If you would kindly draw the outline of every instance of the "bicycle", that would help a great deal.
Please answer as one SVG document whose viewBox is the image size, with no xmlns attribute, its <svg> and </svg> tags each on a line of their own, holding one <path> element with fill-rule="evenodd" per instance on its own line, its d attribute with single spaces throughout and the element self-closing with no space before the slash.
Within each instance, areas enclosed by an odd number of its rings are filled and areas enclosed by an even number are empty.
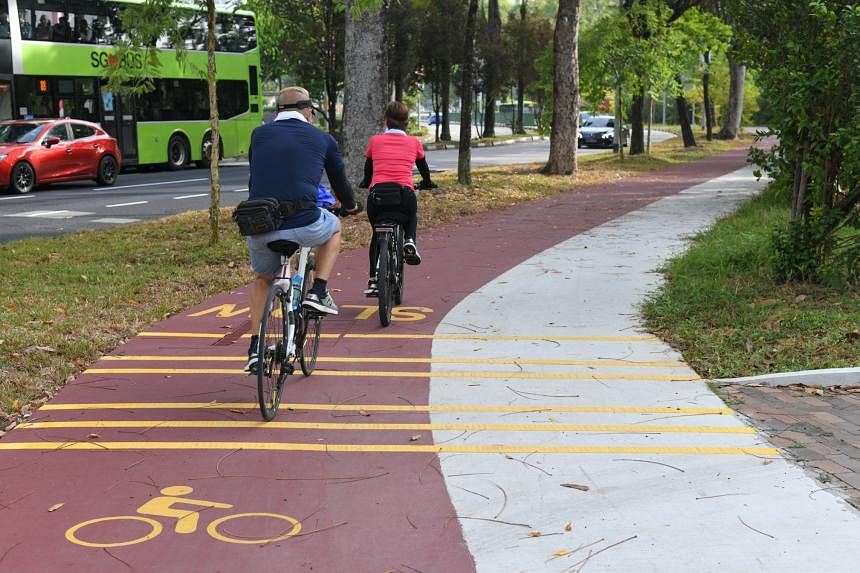
<svg viewBox="0 0 860 573">
<path fill-rule="evenodd" d="M 376 202 L 382 209 L 375 216 L 371 249 L 377 253 L 375 272 L 377 279 L 377 293 L 367 295 L 378 297 L 379 318 L 383 327 L 389 326 L 391 320 L 393 307 L 402 303 L 404 294 L 404 226 L 408 221 L 408 215 L 398 210 L 400 203 L 401 185 L 394 183 L 379 183 L 370 190 L 368 202 L 376 192 L 383 196 Z M 438 187 L 434 184 L 425 185 L 423 182 L 414 189 L 432 189 Z"/>
<path fill-rule="evenodd" d="M 376 222 L 373 227 L 373 236 L 372 240 L 377 253 L 376 267 L 378 305 L 380 322 L 384 327 L 390 325 L 393 306 L 402 303 L 404 290 L 403 279 L 404 259 L 403 255 L 404 241 L 404 226 L 408 217 L 402 213 L 394 211 L 382 211 L 376 215 Z"/>
<path fill-rule="evenodd" d="M 313 283 L 315 264 L 311 257 L 311 248 L 301 246 L 294 242 L 286 240 L 268 242 L 268 247 L 281 255 L 282 266 L 275 278 L 266 301 L 260 325 L 257 351 L 259 358 L 257 373 L 258 401 L 263 419 L 269 422 L 276 415 L 283 392 L 286 377 L 294 373 L 297 360 L 304 375 L 309 376 L 315 369 L 324 314 L 304 307 L 301 303 Z M 295 265 L 295 274 L 292 274 L 292 260 L 297 251 L 299 255 Z"/>
</svg>

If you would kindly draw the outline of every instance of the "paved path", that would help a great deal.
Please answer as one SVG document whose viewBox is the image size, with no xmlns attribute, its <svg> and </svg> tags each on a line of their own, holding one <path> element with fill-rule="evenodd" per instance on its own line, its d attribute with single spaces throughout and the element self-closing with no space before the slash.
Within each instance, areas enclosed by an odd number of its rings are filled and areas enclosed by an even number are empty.
<svg viewBox="0 0 860 573">
<path fill-rule="evenodd" d="M 153 327 L 102 359 L 0 443 L 0 571 L 117 571 L 262 570 L 333 572 L 500 572 L 577 570 L 581 565 L 611 571 L 722 570 L 849 570 L 857 561 L 858 513 L 815 483 L 739 419 L 665 345 L 636 329 L 635 304 L 658 280 L 652 271 L 668 253 L 682 249 L 680 237 L 710 223 L 755 188 L 741 151 L 473 218 L 421 235 L 425 264 L 408 272 L 405 305 L 385 330 L 359 293 L 365 281 L 366 252 L 344 253 L 332 282 L 343 314 L 326 322 L 320 372 L 290 382 L 276 423 L 260 424 L 251 380 L 239 372 L 248 339 L 244 288 L 221 295 Z"/>
</svg>

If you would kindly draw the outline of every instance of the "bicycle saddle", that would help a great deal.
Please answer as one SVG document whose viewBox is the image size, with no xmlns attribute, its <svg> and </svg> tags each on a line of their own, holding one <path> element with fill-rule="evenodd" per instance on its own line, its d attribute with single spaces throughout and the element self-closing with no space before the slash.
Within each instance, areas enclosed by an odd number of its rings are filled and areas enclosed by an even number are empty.
<svg viewBox="0 0 860 573">
<path fill-rule="evenodd" d="M 282 240 L 277 240 L 267 243 L 267 247 L 273 251 L 288 257 L 292 256 L 300 247 L 300 245 L 292 241 L 280 239 Z"/>
</svg>

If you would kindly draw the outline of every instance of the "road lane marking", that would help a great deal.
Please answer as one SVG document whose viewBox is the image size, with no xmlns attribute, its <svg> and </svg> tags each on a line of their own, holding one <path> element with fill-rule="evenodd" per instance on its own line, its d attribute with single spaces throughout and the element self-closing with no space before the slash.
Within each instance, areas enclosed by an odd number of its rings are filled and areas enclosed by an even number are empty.
<svg viewBox="0 0 860 573">
<path fill-rule="evenodd" d="M 601 366 L 660 367 L 686 367 L 686 363 L 674 361 L 657 362 L 643 362 L 623 360 L 543 360 L 521 359 L 487 359 L 465 358 L 419 358 L 397 357 L 318 357 L 317 362 L 350 363 L 407 363 L 430 364 L 488 364 L 511 365 L 568 365 Z M 247 362 L 247 356 L 190 356 L 148 355 L 144 356 L 128 355 L 108 355 L 100 359 L 107 361 L 169 361 L 192 362 Z"/>
<path fill-rule="evenodd" d="M 480 445 L 442 444 L 436 445 L 374 444 L 279 443 L 265 442 L 123 442 L 87 441 L 83 442 L 0 442 L 0 450 L 41 450 L 62 451 L 85 450 L 93 451 L 178 450 L 246 450 L 337 453 L 495 453 L 542 454 L 602 454 L 727 455 L 780 456 L 780 449 L 769 447 L 704 447 L 682 446 L 610 446 Z"/>
<path fill-rule="evenodd" d="M 147 201 L 138 201 L 134 202 L 132 202 L 117 204 L 107 205 L 104 207 L 109 208 L 131 206 L 147 204 L 149 202 Z"/>
<path fill-rule="evenodd" d="M 583 406 L 537 405 L 533 406 L 517 405 L 417 405 L 395 404 L 323 404 L 301 403 L 281 403 L 280 408 L 284 410 L 302 410 L 415 413 L 432 412 L 489 412 L 522 413 L 553 412 L 559 413 L 666 414 L 693 415 L 731 415 L 735 412 L 729 408 L 656 407 L 621 406 Z M 258 403 L 230 402 L 225 403 L 213 402 L 124 402 L 122 403 L 51 403 L 41 406 L 38 410 L 85 410 L 118 409 L 125 410 L 148 409 L 243 409 L 254 410 L 258 408 Z"/>
<path fill-rule="evenodd" d="M 190 428 L 203 429 L 231 429 L 239 428 L 272 429 L 351 430 L 444 431 L 583 432 L 601 432 L 647 434 L 670 433 L 706 433 L 755 434 L 755 429 L 744 426 L 729 427 L 715 426 L 680 426 L 608 425 L 534 424 L 402 423 L 340 423 L 318 422 L 212 421 L 169 421 L 165 420 L 121 421 L 93 421 L 38 422 L 30 422 L 18 424 L 17 429 L 45 429 L 78 428 L 106 429 L 111 428 L 186 429 Z"/>
<path fill-rule="evenodd" d="M 542 336 L 488 335 L 401 334 L 331 334 L 322 334 L 323 337 L 336 338 L 342 337 L 347 338 L 377 339 L 456 340 L 471 340 L 492 341 L 496 340 L 513 341 L 523 340 L 556 341 L 592 341 L 615 342 L 661 342 L 659 338 L 653 337 L 621 337 L 599 336 L 568 336 L 546 335 Z M 199 333 L 152 331 L 139 332 L 138 336 L 155 337 L 220 338 L 224 337 L 225 333 Z M 242 337 L 250 337 L 250 334 L 246 334 Z"/>
<path fill-rule="evenodd" d="M 174 200 L 179 200 L 184 199 L 201 197 L 208 196 L 208 193 L 197 193 L 199 194 L 194 194 L 181 196 L 173 197 Z"/>
<path fill-rule="evenodd" d="M 151 186 L 157 186 L 175 184 L 204 181 L 208 181 L 208 178 L 194 178 L 196 179 L 191 179 L 170 181 L 147 183 L 118 186 L 111 187 L 111 190 L 122 189 L 135 188 Z M 102 188 L 94 188 L 93 191 L 98 190 L 105 190 Z"/>
<path fill-rule="evenodd" d="M 314 376 L 357 377 L 390 377 L 423 378 L 488 378 L 511 379 L 566 379 L 599 380 L 614 379 L 637 380 L 672 381 L 693 381 L 700 380 L 700 376 L 666 375 L 653 375 L 649 376 L 618 373 L 596 373 L 590 374 L 568 373 L 539 373 L 505 372 L 426 372 L 357 371 L 314 370 Z M 143 368 L 92 368 L 85 371 L 86 374 L 165 374 L 174 375 L 189 374 L 226 374 L 235 375 L 248 374 L 241 369 Z"/>
<path fill-rule="evenodd" d="M 138 222 L 140 221 L 140 219 L 126 218 L 101 218 L 90 221 L 94 223 L 115 224 L 128 224 Z"/>
<path fill-rule="evenodd" d="M 31 198 L 36 196 L 32 194 L 20 194 L 22 195 L 18 195 L 7 197 L 0 197 L 0 201 L 2 201 L 16 199 Z"/>
<path fill-rule="evenodd" d="M 236 189 L 232 190 L 232 192 L 237 193 L 241 192 L 245 192 L 249 191 L 249 188 L 238 188 L 240 189 Z"/>
<path fill-rule="evenodd" d="M 67 210 L 42 210 L 36 211 L 8 214 L 3 216 L 8 217 L 45 218 L 52 219 L 66 219 L 81 216 L 93 215 L 95 213 L 89 212 L 83 212 Z"/>
</svg>

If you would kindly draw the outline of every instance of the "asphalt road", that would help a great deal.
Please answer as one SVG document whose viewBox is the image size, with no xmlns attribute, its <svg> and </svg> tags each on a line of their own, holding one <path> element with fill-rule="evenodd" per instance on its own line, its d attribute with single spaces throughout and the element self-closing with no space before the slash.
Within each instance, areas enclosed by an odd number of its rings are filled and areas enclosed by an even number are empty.
<svg viewBox="0 0 860 573">
<path fill-rule="evenodd" d="M 131 171 L 122 173 L 114 187 L 100 188 L 90 181 L 55 184 L 24 195 L 0 195 L 0 243 L 33 236 L 49 236 L 158 218 L 182 212 L 209 208 L 209 185 L 208 170 L 188 169 L 179 172 L 163 171 Z M 542 140 L 490 147 L 473 148 L 472 153 L 472 166 L 479 166 L 546 161 L 549 151 L 549 140 Z M 222 206 L 231 207 L 247 197 L 248 165 L 246 161 L 225 161 L 222 165 Z M 456 170 L 458 150 L 454 149 L 428 151 L 428 163 L 432 171 Z M 581 149 L 579 154 L 605 153 L 609 150 Z M 671 134 L 655 133 L 653 140 L 667 139 Z"/>
</svg>

